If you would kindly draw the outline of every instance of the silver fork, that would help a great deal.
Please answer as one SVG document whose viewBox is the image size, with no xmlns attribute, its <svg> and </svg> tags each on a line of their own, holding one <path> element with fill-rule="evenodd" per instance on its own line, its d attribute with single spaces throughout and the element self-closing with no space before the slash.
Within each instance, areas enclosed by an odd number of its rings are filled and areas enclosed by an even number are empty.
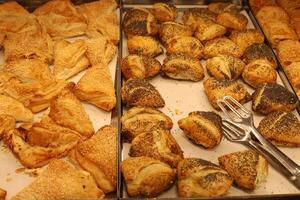
<svg viewBox="0 0 300 200">
<path fill-rule="evenodd" d="M 245 144 L 254 149 L 266 157 L 269 162 L 284 175 L 300 190 L 300 166 L 292 160 L 282 152 L 275 146 L 270 142 L 263 137 L 257 130 L 254 125 L 253 120 L 253 114 L 248 110 L 240 104 L 240 103 L 230 96 L 226 96 L 222 99 L 218 100 L 218 104 L 221 109 L 225 114 L 227 118 L 223 120 L 223 128 L 225 137 L 229 140 L 233 142 L 237 142 Z M 251 132 L 253 135 L 260 143 L 255 142 L 251 138 Z M 230 112 L 225 107 L 229 108 Z"/>
</svg>

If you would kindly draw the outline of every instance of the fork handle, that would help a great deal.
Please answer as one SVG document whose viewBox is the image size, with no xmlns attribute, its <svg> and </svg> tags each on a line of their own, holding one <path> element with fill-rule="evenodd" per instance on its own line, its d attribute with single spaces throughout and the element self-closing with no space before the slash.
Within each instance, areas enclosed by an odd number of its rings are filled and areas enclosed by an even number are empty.
<svg viewBox="0 0 300 200">
<path fill-rule="evenodd" d="M 284 165 L 287 170 L 289 170 L 292 175 L 296 176 L 300 176 L 300 169 L 299 165 L 292 160 L 281 151 L 275 146 L 261 135 L 257 130 L 256 128 L 251 128 L 251 130 L 254 135 L 265 148 L 269 150 L 268 153 L 270 153 L 274 159 L 278 160 L 282 165 Z"/>
</svg>

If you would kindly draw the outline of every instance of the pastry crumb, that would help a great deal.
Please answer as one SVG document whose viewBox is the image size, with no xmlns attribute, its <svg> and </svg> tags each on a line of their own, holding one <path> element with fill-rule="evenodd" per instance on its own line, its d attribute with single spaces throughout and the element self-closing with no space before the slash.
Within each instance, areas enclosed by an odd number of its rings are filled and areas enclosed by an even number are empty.
<svg viewBox="0 0 300 200">
<path fill-rule="evenodd" d="M 15 173 L 20 173 L 24 172 L 26 168 L 22 167 L 21 168 L 17 168 L 15 171 Z"/>
</svg>

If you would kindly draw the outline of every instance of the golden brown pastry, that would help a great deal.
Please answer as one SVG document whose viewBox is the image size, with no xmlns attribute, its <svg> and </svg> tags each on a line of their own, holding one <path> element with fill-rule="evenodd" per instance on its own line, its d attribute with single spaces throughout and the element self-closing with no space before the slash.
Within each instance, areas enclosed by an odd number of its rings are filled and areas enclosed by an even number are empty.
<svg viewBox="0 0 300 200">
<path fill-rule="evenodd" d="M 264 60 L 257 60 L 250 62 L 245 68 L 242 74 L 243 79 L 246 83 L 255 88 L 259 87 L 261 84 L 268 83 L 275 84 L 276 82 L 277 77 L 277 73 L 273 66 Z"/>
<path fill-rule="evenodd" d="M 127 37 L 138 36 L 153 36 L 157 34 L 158 30 L 157 22 L 155 18 L 152 13 L 148 10 L 144 8 L 133 8 L 129 10 L 128 10 L 125 15 L 123 21 L 123 25 L 124 31 Z"/>
<path fill-rule="evenodd" d="M 297 18 L 291 19 L 291 24 L 295 31 L 299 39 L 300 37 L 300 16 L 299 18 L 295 19 Z"/>
<path fill-rule="evenodd" d="M 252 95 L 253 97 L 252 107 L 253 111 L 257 112 L 261 114 L 268 114 L 272 112 L 279 111 L 289 112 L 294 110 L 297 106 L 298 102 L 297 96 L 288 90 L 284 87 L 280 85 L 276 84 L 265 83 L 265 84 L 259 86 Z"/>
<path fill-rule="evenodd" d="M 115 56 L 117 52 L 117 47 L 112 43 L 104 37 L 99 37 L 95 38 L 89 39 L 85 41 L 87 47 L 86 51 L 86 55 L 91 65 L 96 65 L 102 63 L 106 64 L 108 65 Z"/>
<path fill-rule="evenodd" d="M 175 6 L 171 4 L 161 3 L 156 3 L 154 4 L 153 5 L 153 9 L 152 7 L 151 11 L 156 19 L 161 22 L 174 21 L 176 21 L 175 20 L 177 16 L 177 10 Z"/>
<path fill-rule="evenodd" d="M 25 32 L 13 34 L 8 34 L 4 41 L 4 58 L 6 62 L 27 58 L 30 59 L 39 59 L 47 63 L 51 63 L 53 58 L 53 47 L 51 39 L 47 33 L 46 33 L 38 31 L 34 32 Z"/>
<path fill-rule="evenodd" d="M 191 57 L 199 59 L 203 56 L 203 51 L 204 47 L 198 39 L 194 37 L 188 36 L 181 36 L 177 37 L 173 37 L 173 38 L 168 40 L 166 47 L 167 51 L 167 54 L 185 54 Z"/>
<path fill-rule="evenodd" d="M 201 23 L 197 23 L 197 26 L 194 34 L 196 38 L 197 38 L 201 41 L 205 41 L 215 39 L 215 38 L 223 36 L 227 31 L 226 27 L 223 26 L 211 20 L 203 20 L 203 22 Z"/>
<path fill-rule="evenodd" d="M 298 41 L 290 40 L 280 41 L 277 47 L 277 51 L 278 55 L 280 61 L 283 66 L 287 66 L 294 62 L 300 62 L 300 42 Z"/>
<path fill-rule="evenodd" d="M 199 145 L 201 145 L 206 148 L 212 148 L 216 146 L 221 142 L 222 136 L 222 121 L 221 117 L 217 114 L 213 112 L 208 112 L 194 111 L 196 112 L 191 112 L 188 117 L 179 120 L 178 123 L 179 127 L 183 130 L 185 134 L 190 140 Z"/>
<path fill-rule="evenodd" d="M 265 24 L 265 23 L 274 22 L 278 21 L 279 22 L 289 23 L 289 18 L 288 14 L 284 11 L 284 9 L 278 6 L 274 5 L 275 6 L 263 6 L 259 11 L 256 16 L 260 23 Z"/>
<path fill-rule="evenodd" d="M 144 56 L 154 57 L 163 53 L 163 49 L 160 46 L 159 42 L 155 39 L 153 37 L 147 36 L 134 36 L 130 38 L 129 38 L 127 42 L 127 44 L 128 50 L 130 54 L 136 54 Z"/>
<path fill-rule="evenodd" d="M 9 115 L 4 114 L 0 114 L 0 142 L 1 140 L 7 132 L 15 128 L 16 122 L 15 118 Z"/>
<path fill-rule="evenodd" d="M 53 160 L 48 166 L 46 170 L 40 175 L 30 184 L 23 189 L 13 197 L 12 196 L 12 200 L 40 199 L 47 200 L 76 199 L 74 198 L 89 199 L 87 198 L 94 199 L 103 198 L 104 196 L 103 192 L 98 188 L 92 176 L 88 173 L 82 170 L 76 169 L 67 162 L 62 160 Z"/>
<path fill-rule="evenodd" d="M 259 31 L 255 29 L 244 29 L 246 30 L 239 31 L 235 31 L 231 32 L 231 34 L 229 38 L 240 47 L 240 49 L 244 52 L 246 48 L 252 45 L 253 44 L 259 44 L 264 43 L 264 35 Z"/>
<path fill-rule="evenodd" d="M 259 184 L 265 180 L 268 174 L 268 162 L 260 155 L 256 152 L 251 150 L 246 150 L 244 151 L 236 152 L 221 156 L 218 158 L 220 166 L 225 169 L 234 180 L 235 183 L 240 187 L 245 189 L 254 190 Z"/>
<path fill-rule="evenodd" d="M 258 130 L 263 136 L 274 144 L 280 146 L 300 146 L 300 123 L 296 116 L 293 113 L 289 112 L 273 112 L 268 115 L 263 119 L 259 122 Z"/>
<path fill-rule="evenodd" d="M 16 78 L 20 80 L 21 82 L 26 83 L 38 82 L 49 81 L 53 79 L 53 77 L 49 68 L 47 64 L 38 59 L 21 59 L 19 60 L 12 61 L 10 62 L 5 64 L 3 71 L 13 74 Z"/>
<path fill-rule="evenodd" d="M 19 101 L 15 99 L 8 96 L 2 95 L 0 95 L 0 114 L 10 115 L 16 119 L 16 121 L 29 122 L 33 121 L 33 115 L 31 111 L 27 108 Z"/>
<path fill-rule="evenodd" d="M 88 139 L 78 144 L 75 149 L 71 151 L 71 158 L 94 177 L 98 186 L 105 193 L 113 192 L 116 188 L 117 180 L 117 129 L 110 125 L 106 125 L 99 129 L 95 135 Z"/>
<path fill-rule="evenodd" d="M 6 34 L 5 33 L 0 33 L 0 50 L 2 49 L 4 38 L 5 40 Z"/>
<path fill-rule="evenodd" d="M 159 73 L 161 69 L 161 65 L 159 61 L 153 58 L 144 56 L 140 56 L 135 54 L 132 54 L 122 59 L 121 66 L 122 73 L 123 75 L 126 79 L 135 78 L 146 78 L 155 76 Z"/>
<path fill-rule="evenodd" d="M 179 161 L 183 159 L 183 152 L 178 144 L 172 135 L 168 130 L 158 129 L 151 132 L 147 132 L 140 134 L 133 139 L 131 147 L 130 146 L 129 156 L 135 157 L 144 156 L 152 157 L 168 164 L 175 169 Z"/>
<path fill-rule="evenodd" d="M 189 57 L 188 55 L 180 54 L 171 54 L 171 55 L 165 58 L 163 62 L 162 68 L 162 72 L 167 76 L 174 79 L 184 80 L 199 81 L 203 79 L 204 77 L 204 71 L 200 61 L 196 58 Z"/>
<path fill-rule="evenodd" d="M 95 38 L 102 37 L 106 37 L 110 40 L 109 41 L 115 43 L 113 44 L 117 44 L 119 40 L 120 33 L 119 28 L 119 20 L 116 11 L 118 5 L 117 4 L 115 0 L 103 0 L 99 1 L 95 1 L 87 3 L 81 4 L 79 6 L 79 11 L 86 19 L 87 23 L 87 27 L 86 34 L 90 37 Z"/>
<path fill-rule="evenodd" d="M 212 78 L 208 78 L 208 79 L 204 81 L 204 89 L 210 103 L 216 110 L 220 110 L 219 106 L 217 105 L 217 101 L 225 96 L 230 96 L 232 97 L 240 103 L 243 104 L 249 101 L 251 98 L 250 94 L 248 93 L 246 89 L 240 82 L 236 81 L 226 81 L 228 80 L 220 81 L 219 80 Z"/>
<path fill-rule="evenodd" d="M 7 191 L 1 188 L 0 189 L 0 200 L 5 200 L 7 192 L 5 192 Z"/>
<path fill-rule="evenodd" d="M 177 189 L 180 197 L 186 198 L 193 197 L 213 197 L 225 195 L 230 188 L 233 181 L 229 174 L 218 166 L 208 161 L 197 158 L 188 158 L 181 160 L 178 164 L 177 168 L 178 178 Z"/>
<path fill-rule="evenodd" d="M 128 79 L 123 85 L 121 92 L 122 100 L 124 104 L 128 107 L 136 106 L 155 107 L 164 107 L 165 103 L 164 99 L 162 97 L 159 92 L 158 92 L 154 86 L 144 79 Z"/>
<path fill-rule="evenodd" d="M 153 158 L 147 157 L 141 156 L 143 157 L 130 157 L 122 162 L 122 173 L 125 180 L 127 192 L 129 196 L 134 197 L 141 197 L 139 196 L 148 197 L 155 197 L 172 186 L 176 178 L 176 174 L 175 169 L 173 169 L 167 164 Z"/>
<path fill-rule="evenodd" d="M 206 43 L 205 42 L 204 51 L 204 56 L 205 58 L 209 58 L 217 56 L 221 54 L 222 55 L 228 55 L 233 56 L 238 58 L 242 56 L 243 52 L 240 48 L 239 46 L 229 39 L 222 37 L 223 38 L 218 38 L 211 40 Z"/>
<path fill-rule="evenodd" d="M 84 18 L 76 9 L 70 0 L 51 0 L 34 10 L 33 14 L 37 16 L 40 24 L 45 28 L 47 32 L 52 38 L 56 39 L 60 39 L 70 37 L 78 36 L 84 34 L 87 26 Z"/>
<path fill-rule="evenodd" d="M 0 6 L 0 15 L 7 14 L 14 14 L 25 15 L 29 14 L 29 12 L 19 4 L 15 1 L 8 1 L 10 2 L 1 3 Z"/>
<path fill-rule="evenodd" d="M 283 8 L 288 12 L 293 10 L 299 8 L 300 4 L 300 2 L 296 0 L 297 1 L 293 0 L 277 0 L 278 5 Z"/>
<path fill-rule="evenodd" d="M 248 23 L 248 19 L 242 14 L 233 12 L 223 12 L 217 16 L 217 23 L 228 28 L 236 30 L 244 30 L 246 27 Z"/>
<path fill-rule="evenodd" d="M 163 44 L 166 45 L 170 39 L 174 38 L 172 37 L 178 37 L 191 36 L 194 34 L 189 26 L 186 26 L 180 23 L 174 22 L 164 22 L 166 23 L 162 23 L 159 29 L 159 37 Z"/>
<path fill-rule="evenodd" d="M 78 132 L 83 136 L 88 137 L 93 136 L 94 132 L 93 126 L 88 115 L 85 111 L 83 106 L 73 93 L 75 87 L 74 83 L 63 89 L 59 94 L 59 95 L 51 100 L 49 116 L 54 122 L 62 126 L 69 128 Z"/>
<path fill-rule="evenodd" d="M 208 73 L 217 79 L 222 80 L 234 80 L 238 78 L 244 70 L 245 64 L 243 61 L 238 58 L 233 57 L 228 55 L 220 55 L 206 60 L 206 66 Z"/>
<path fill-rule="evenodd" d="M 300 62 L 293 62 L 293 63 L 285 67 L 285 71 L 287 76 L 291 82 L 292 85 L 296 91 L 300 89 Z"/>
<path fill-rule="evenodd" d="M 208 6 L 208 10 L 209 10 L 217 14 L 220 14 L 224 12 L 237 12 L 239 11 L 237 7 L 238 6 L 232 3 L 220 2 L 216 2 L 218 3 L 210 3 Z"/>
<path fill-rule="evenodd" d="M 277 4 L 276 2 L 279 0 L 249 0 L 249 4 L 251 8 L 255 15 L 261 8 L 263 8 L 265 6 L 276 6 Z"/>
<path fill-rule="evenodd" d="M 269 61 L 269 63 L 274 67 L 272 68 L 276 68 L 277 66 L 276 58 L 270 47 L 263 43 L 261 44 L 253 44 L 246 48 L 245 52 L 244 50 L 243 58 L 244 62 L 249 63 L 256 60 L 264 60 Z"/>
<path fill-rule="evenodd" d="M 72 43 L 65 40 L 61 40 L 56 44 L 54 54 L 54 64 L 53 73 L 56 79 L 61 79 L 65 80 L 75 75 L 85 69 L 90 65 L 90 63 L 86 56 L 87 47 L 85 41 L 83 40 L 78 40 Z"/>
<path fill-rule="evenodd" d="M 79 81 L 76 86 L 75 95 L 80 99 L 88 102 L 106 111 L 112 110 L 116 105 L 116 99 L 114 87 L 111 75 L 108 66 L 103 64 L 98 64 L 88 69 Z"/>
<path fill-rule="evenodd" d="M 162 129 L 169 130 L 172 128 L 173 124 L 171 119 L 161 111 L 152 108 L 146 107 L 133 107 L 124 114 L 123 115 L 121 119 L 122 127 L 122 131 L 123 139 L 128 142 L 131 142 L 136 136 L 145 132 L 150 132 L 158 129 Z"/>
</svg>

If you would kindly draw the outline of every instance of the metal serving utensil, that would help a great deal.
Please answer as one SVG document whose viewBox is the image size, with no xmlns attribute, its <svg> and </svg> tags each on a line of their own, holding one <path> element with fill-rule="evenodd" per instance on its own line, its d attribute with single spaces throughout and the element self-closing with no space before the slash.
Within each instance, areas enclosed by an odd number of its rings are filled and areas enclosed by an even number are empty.
<svg viewBox="0 0 300 200">
<path fill-rule="evenodd" d="M 300 188 L 300 166 L 292 160 L 270 142 L 263 137 L 257 130 L 254 125 L 253 120 L 253 114 L 232 97 L 230 96 L 226 96 L 222 99 L 218 100 L 218 104 L 222 111 L 225 113 L 226 117 L 223 121 L 223 125 L 222 129 L 225 136 L 229 141 L 236 142 L 244 144 L 253 149 L 256 150 L 266 158 L 270 163 L 273 167 L 277 169 L 291 181 L 299 190 Z M 251 133 L 259 142 L 255 142 L 251 137 Z"/>
</svg>

